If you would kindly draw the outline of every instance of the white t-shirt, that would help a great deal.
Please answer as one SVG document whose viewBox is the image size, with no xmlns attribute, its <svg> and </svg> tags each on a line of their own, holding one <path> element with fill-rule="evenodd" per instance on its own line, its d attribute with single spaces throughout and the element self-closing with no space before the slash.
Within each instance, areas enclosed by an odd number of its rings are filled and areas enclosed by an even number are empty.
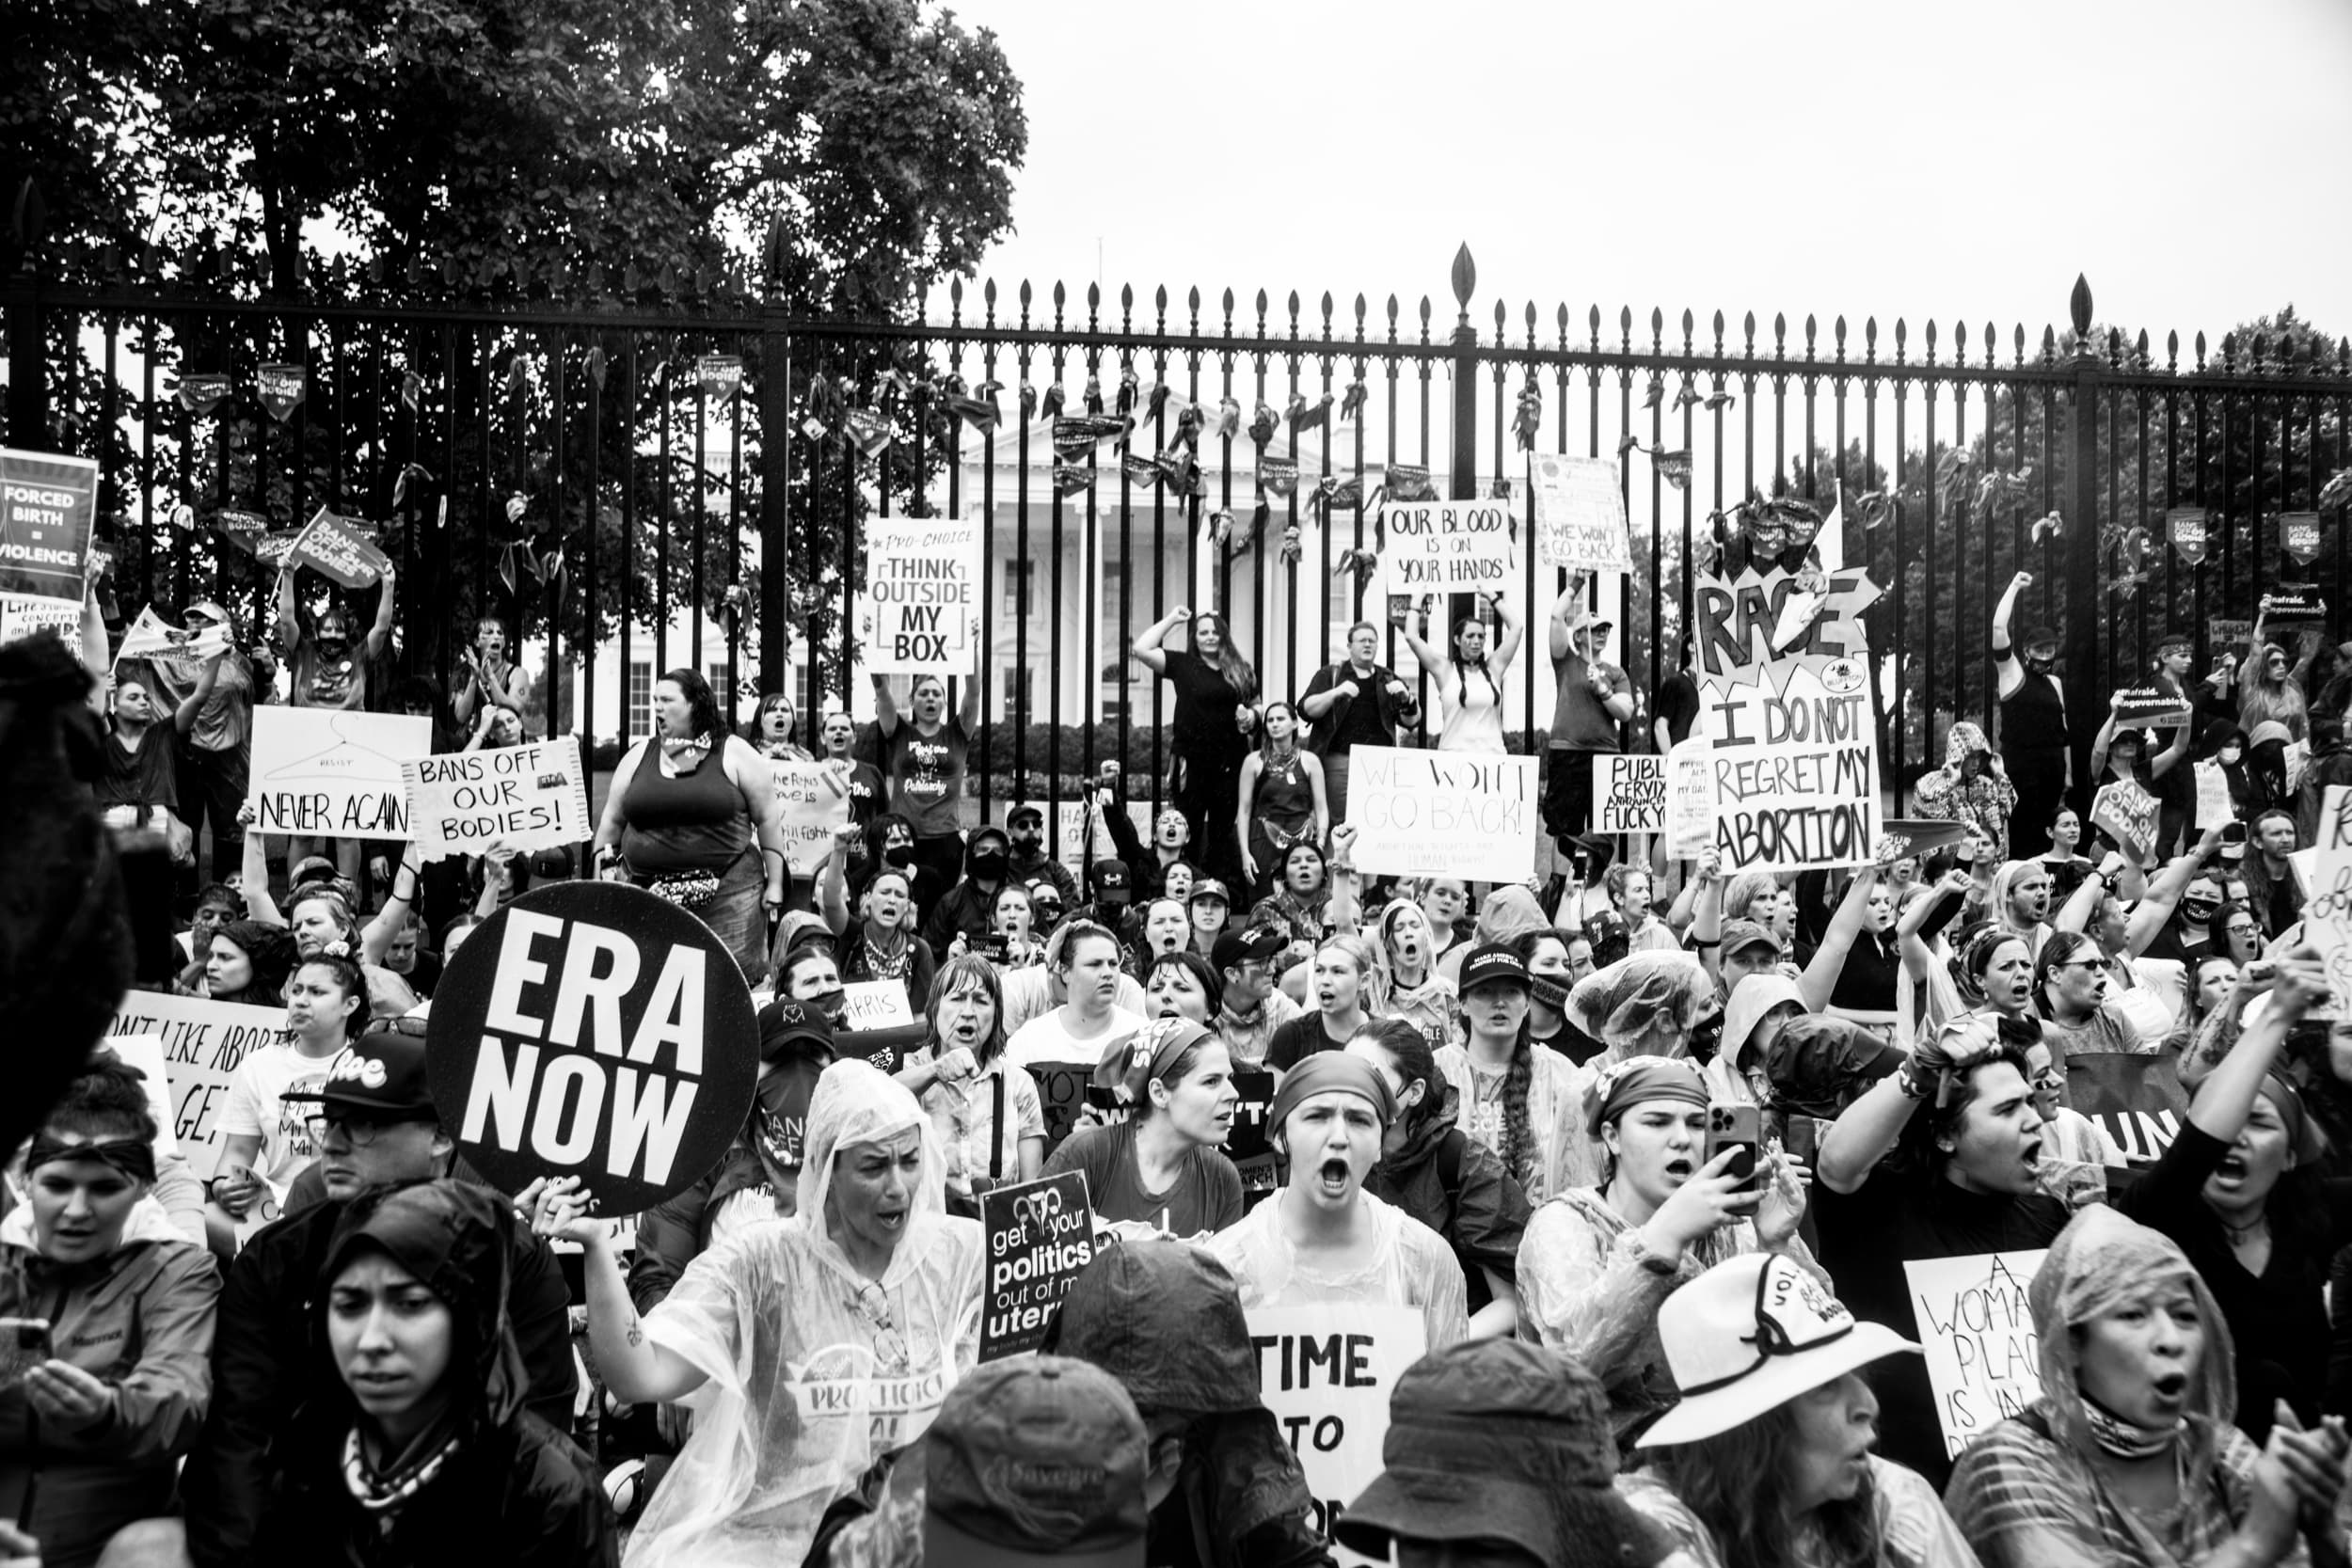
<svg viewBox="0 0 2352 1568">
<path fill-rule="evenodd" d="M 1451 1244 L 1414 1218 L 1366 1193 L 1359 1196 L 1372 1215 L 1376 1240 L 1373 1259 L 1357 1274 L 1340 1275 L 1324 1273 L 1301 1259 L 1281 1230 L 1279 1194 L 1207 1242 L 1205 1248 L 1234 1275 L 1244 1308 L 1353 1302 L 1418 1308 L 1426 1329 L 1426 1351 L 1436 1351 L 1467 1337 L 1467 1283 Z"/>
<path fill-rule="evenodd" d="M 254 1171 L 280 1193 L 316 1159 L 318 1151 L 304 1124 L 318 1111 L 315 1101 L 285 1102 L 280 1098 L 288 1092 L 315 1091 L 324 1084 L 330 1068 L 341 1053 L 316 1058 L 300 1055 L 291 1044 L 278 1044 L 246 1053 L 235 1070 L 217 1127 L 221 1136 L 259 1135 L 262 1142 Z"/>
<path fill-rule="evenodd" d="M 1046 1063 L 1096 1062 L 1107 1043 L 1138 1031 L 1148 1022 L 1143 1015 L 1114 1004 L 1107 1027 L 1083 1040 L 1073 1036 L 1064 1022 L 1072 1016 L 1066 1006 L 1057 1006 L 1025 1022 L 1009 1040 L 1004 1059 L 1012 1065 L 1025 1068 Z"/>
<path fill-rule="evenodd" d="M 1015 1035 L 1030 1021 L 1053 1011 L 1058 1005 L 1051 990 L 1050 972 L 1040 964 L 1000 971 L 1005 1025 L 1009 1037 Z M 1141 1016 L 1148 1011 L 1148 1000 L 1139 983 L 1122 972 L 1118 981 L 1114 1006 Z"/>
</svg>

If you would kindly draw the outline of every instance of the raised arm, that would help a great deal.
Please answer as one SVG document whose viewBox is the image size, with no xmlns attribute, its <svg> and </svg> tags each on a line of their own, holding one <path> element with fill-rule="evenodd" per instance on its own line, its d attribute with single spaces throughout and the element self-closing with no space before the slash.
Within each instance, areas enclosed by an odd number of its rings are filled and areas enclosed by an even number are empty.
<svg viewBox="0 0 2352 1568">
<path fill-rule="evenodd" d="M 978 725 L 981 710 L 981 681 L 977 673 L 961 677 L 962 692 L 957 714 L 959 726 L 969 736 Z"/>
<path fill-rule="evenodd" d="M 900 713 L 885 675 L 876 674 L 871 677 L 875 705 L 874 732 L 878 740 L 886 740 L 896 733 L 900 721 Z"/>
<path fill-rule="evenodd" d="M 2090 753 L 2090 767 L 2094 779 L 2104 774 L 2108 762 L 2113 738 L 2118 726 L 2118 716 L 2122 699 L 2121 692 L 2111 696 L 2109 708 L 2102 725 L 2093 737 Z"/>
<path fill-rule="evenodd" d="M 1189 624 L 1193 613 L 1188 606 L 1179 605 L 1137 633 L 1128 645 L 1128 657 L 1159 674 L 1165 674 L 1168 667 L 1168 657 L 1162 645 L 1168 633 L 1179 624 Z"/>
<path fill-rule="evenodd" d="M 205 703 L 215 691 L 222 661 L 227 657 L 225 651 L 214 655 L 205 661 L 198 680 L 189 696 L 179 705 L 173 715 L 174 728 L 179 735 L 185 736 L 191 732 Z"/>
<path fill-rule="evenodd" d="M 2310 1005 L 2328 993 L 2325 969 L 2312 949 L 2300 948 L 2278 961 L 2278 975 L 2270 1003 L 2258 1022 L 2245 1031 L 2210 1069 L 2191 1100 L 2186 1119 L 2213 1138 L 2227 1143 L 2238 1138 L 2265 1080 L 2281 1051 L 2292 1025 L 2300 1021 Z"/>
<path fill-rule="evenodd" d="M 569 1237 L 582 1245 L 589 1337 L 600 1380 L 619 1398 L 632 1403 L 675 1402 L 706 1384 L 707 1375 L 679 1354 L 648 1338 L 612 1247 L 609 1224 L 590 1217 L 585 1194 L 573 1177 L 551 1182 L 534 1182 L 516 1196 L 516 1206 L 531 1216 L 539 1235 Z"/>
<path fill-rule="evenodd" d="M 1825 928 L 1820 946 L 1799 978 L 1799 990 L 1808 1010 L 1818 1012 L 1826 1008 L 1847 958 L 1861 928 L 1882 865 L 1892 860 L 1894 845 L 1891 841 L 1881 845 L 1878 860 L 1858 869 Z"/>
<path fill-rule="evenodd" d="M 837 937 L 850 925 L 847 888 L 847 865 L 850 847 L 863 832 L 854 823 L 837 826 L 825 863 L 818 872 L 816 904 L 817 911 L 829 931 Z"/>
<path fill-rule="evenodd" d="M 2013 694 L 2023 681 L 2024 672 L 2012 643 L 2011 626 L 2016 602 L 2022 591 L 2033 584 L 2030 573 L 2019 572 L 2013 578 L 1996 605 L 1991 621 L 1991 651 L 1995 658 L 1998 694 L 2005 697 Z"/>
<path fill-rule="evenodd" d="M 1581 592 L 1581 584 L 1572 578 L 1556 597 L 1549 614 L 1548 642 L 1549 657 L 1555 664 L 1565 659 L 1574 646 L 1569 627 Z"/>
<path fill-rule="evenodd" d="M 1487 658 L 1490 672 L 1499 687 L 1523 643 L 1526 629 L 1524 622 L 1513 618 L 1508 609 L 1499 596 L 1484 596 L 1490 607 L 1497 624 L 1503 630 Z"/>
<path fill-rule="evenodd" d="M 1445 669 L 1445 658 L 1421 637 L 1422 611 L 1417 605 L 1407 610 L 1399 628 L 1401 635 L 1422 668 L 1433 676 L 1442 676 Z"/>
<path fill-rule="evenodd" d="M 377 613 L 364 642 L 364 657 L 370 660 L 380 658 L 389 647 L 396 610 L 395 572 L 389 562 L 381 571 Z"/>
<path fill-rule="evenodd" d="M 1343 824 L 1332 831 L 1332 856 L 1327 865 L 1332 885 L 1326 911 L 1328 923 L 1335 931 L 1352 929 L 1360 919 L 1360 903 L 1358 886 L 1358 875 L 1352 861 L 1352 851 L 1358 835 L 1354 825 Z"/>
<path fill-rule="evenodd" d="M 2169 920 L 2177 904 L 2206 861 L 2220 848 L 2221 830 L 2218 825 L 2207 829 L 2190 852 L 2174 858 L 2150 884 L 2134 908 L 2127 925 L 2125 952 L 2134 957 L 2142 952 Z"/>
<path fill-rule="evenodd" d="M 246 805 L 240 809 L 238 819 L 244 830 L 243 851 L 238 889 L 245 901 L 248 917 L 264 924 L 284 925 L 284 920 L 271 894 L 264 834 L 259 830 L 253 807 Z"/>
<path fill-rule="evenodd" d="M 2087 930 L 2102 901 L 2121 878 L 2125 862 L 2120 853 L 2111 850 L 2097 867 L 2086 875 L 2074 893 L 2050 920 L 2051 928 L 2058 931 L 2082 932 Z"/>
<path fill-rule="evenodd" d="M 289 563 L 281 564 L 277 583 L 277 613 L 275 628 L 280 641 L 290 654 L 299 644 L 300 629 L 297 601 L 294 585 L 294 568 Z"/>
<path fill-rule="evenodd" d="M 380 966 L 394 938 L 405 926 L 418 892 L 420 870 L 417 845 L 413 841 L 406 845 L 400 863 L 391 880 L 391 890 L 383 907 L 362 931 L 362 957 L 366 962 Z M 405 873 L 407 880 L 406 891 L 402 892 L 402 878 Z"/>
</svg>

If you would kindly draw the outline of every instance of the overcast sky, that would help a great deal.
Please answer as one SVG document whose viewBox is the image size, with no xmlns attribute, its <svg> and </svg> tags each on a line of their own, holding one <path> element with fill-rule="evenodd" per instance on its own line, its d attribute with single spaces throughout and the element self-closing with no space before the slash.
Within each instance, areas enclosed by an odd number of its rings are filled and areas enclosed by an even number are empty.
<svg viewBox="0 0 2352 1568">
<path fill-rule="evenodd" d="M 1220 289 L 1316 297 L 1400 294 L 1408 319 L 1424 293 L 1452 325 L 1447 264 L 1466 239 L 1479 268 L 1473 324 L 1491 333 L 1493 299 L 1508 301 L 1515 336 L 1531 297 L 1547 326 L 1564 300 L 1580 325 L 1590 306 L 1698 315 L 1805 315 L 1910 321 L 1995 323 L 2005 350 L 2015 324 L 2063 325 L 2074 275 L 2088 274 L 2102 323 L 2213 334 L 2289 302 L 2332 335 L 2352 334 L 2352 0 L 1979 0 L 1954 8 L 1866 0 L 1207 0 L 1153 8 L 1075 0 L 963 0 L 958 15 L 996 31 L 1025 88 L 1030 151 L 1015 181 L 1015 233 L 982 268 L 1004 285 L 1055 280 L 1119 286 Z"/>
</svg>

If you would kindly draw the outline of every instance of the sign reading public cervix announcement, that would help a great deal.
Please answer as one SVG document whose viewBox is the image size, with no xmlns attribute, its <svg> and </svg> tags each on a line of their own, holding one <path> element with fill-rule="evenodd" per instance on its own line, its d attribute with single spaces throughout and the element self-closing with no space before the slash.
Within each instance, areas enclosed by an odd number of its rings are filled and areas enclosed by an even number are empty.
<svg viewBox="0 0 2352 1568">
<path fill-rule="evenodd" d="M 99 471 L 96 462 L 76 457 L 0 448 L 0 594 L 68 600 L 79 606 L 84 596 L 87 548 L 94 518 Z"/>
<path fill-rule="evenodd" d="M 748 989 L 733 958 L 699 918 L 649 893 L 614 882 L 565 882 L 532 891 L 498 912 L 468 940 L 437 985 L 428 1035 L 428 1073 L 437 1107 L 468 1162 L 509 1193 L 539 1178 L 579 1177 L 605 1213 L 640 1212 L 690 1187 L 716 1164 L 744 1125 L 754 1097 L 758 1057 L 756 1022 Z"/>
<path fill-rule="evenodd" d="M 953 517 L 893 517 L 869 519 L 866 526 L 867 550 L 866 589 L 859 606 L 861 659 L 868 673 L 967 675 L 976 670 L 980 638 L 980 532 L 977 520 Z"/>
<path fill-rule="evenodd" d="M 1867 685 L 1867 646 L 1859 616 L 1880 593 L 1859 570 L 1800 576 L 1778 569 L 1701 581 L 1695 590 L 1695 650 L 1714 800 L 1715 843 L 1723 869 L 1784 871 L 1852 865 L 1869 859 L 1880 832 L 1881 806 L 1875 722 Z"/>
</svg>

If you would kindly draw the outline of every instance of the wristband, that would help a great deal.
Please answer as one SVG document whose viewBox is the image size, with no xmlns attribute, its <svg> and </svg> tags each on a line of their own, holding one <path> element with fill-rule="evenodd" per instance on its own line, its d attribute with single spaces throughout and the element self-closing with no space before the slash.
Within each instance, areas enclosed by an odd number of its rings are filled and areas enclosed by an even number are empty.
<svg viewBox="0 0 2352 1568">
<path fill-rule="evenodd" d="M 1918 1075 L 1910 1062 L 1906 1061 L 1893 1076 L 1899 1089 L 1907 1100 L 1921 1101 L 1927 1099 L 1929 1091 L 1920 1082 Z"/>
<path fill-rule="evenodd" d="M 1721 948 L 1721 939 L 1703 939 L 1692 937 L 1688 943 L 1694 950 L 1702 951 Z"/>
</svg>

